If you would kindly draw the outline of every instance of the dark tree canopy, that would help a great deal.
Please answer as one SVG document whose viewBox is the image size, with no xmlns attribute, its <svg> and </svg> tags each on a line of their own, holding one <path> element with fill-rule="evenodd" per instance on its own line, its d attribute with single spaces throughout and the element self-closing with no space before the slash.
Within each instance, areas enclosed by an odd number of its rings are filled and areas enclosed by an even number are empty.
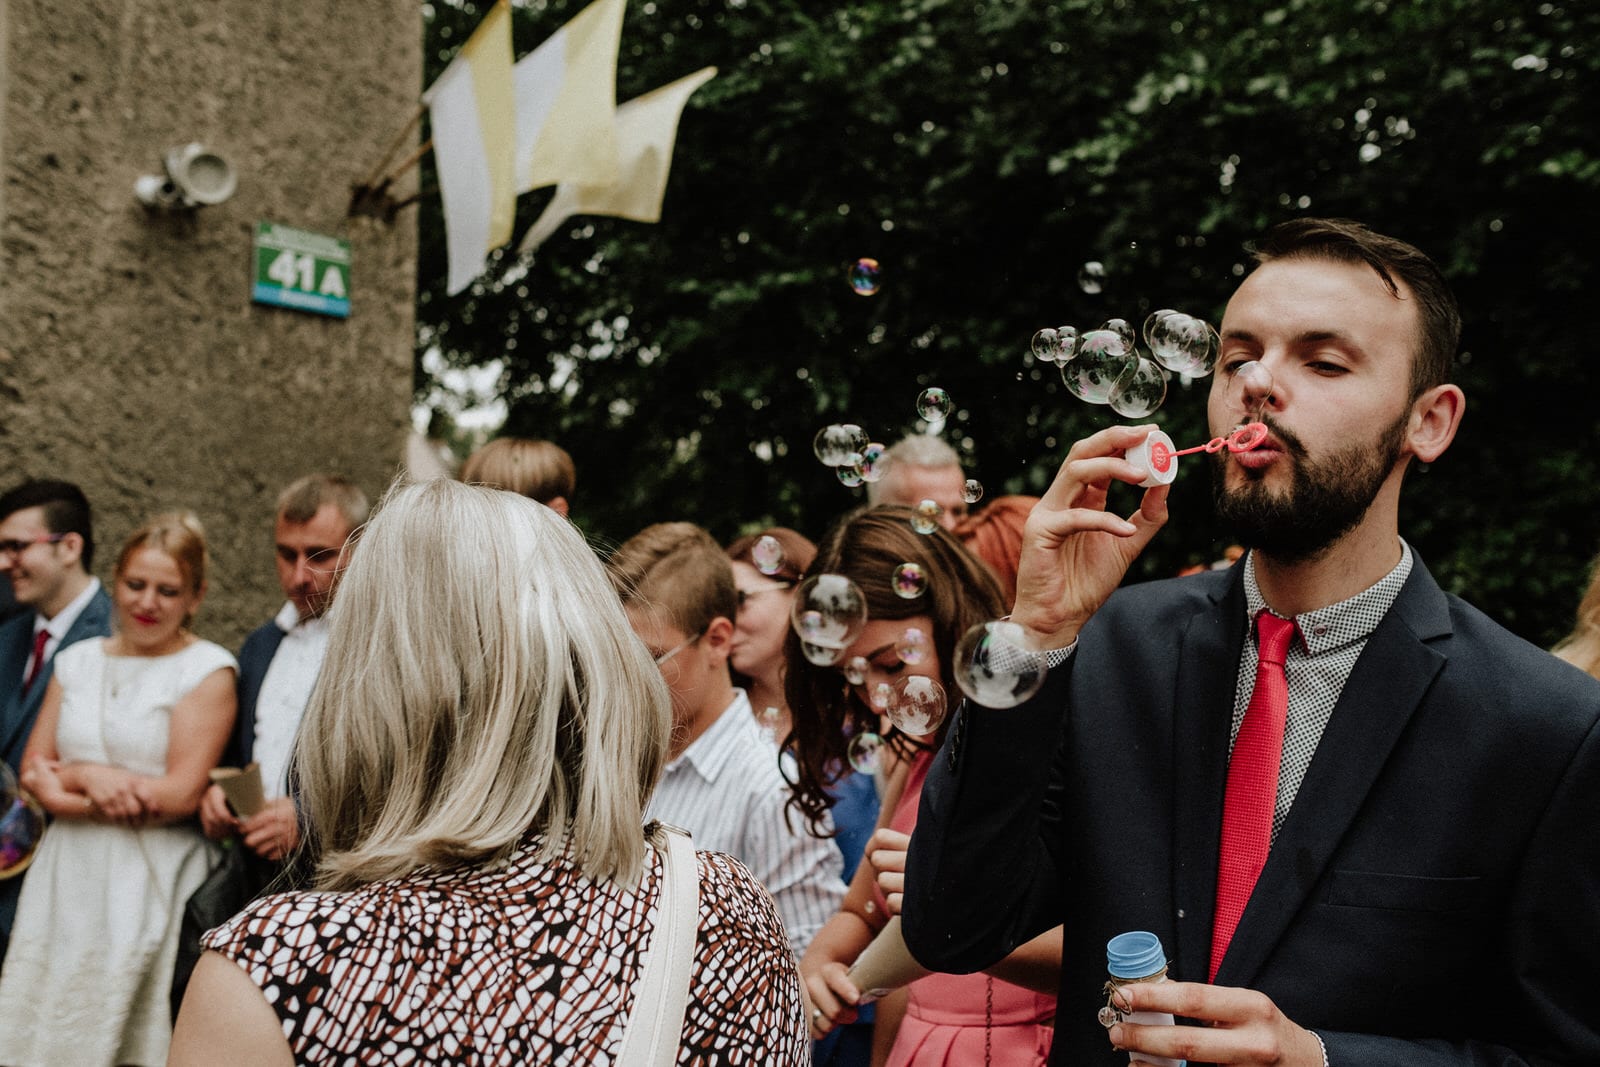
<svg viewBox="0 0 1600 1067">
<path fill-rule="evenodd" d="M 653 520 L 694 519 L 722 538 L 773 521 L 813 533 L 861 498 L 812 458 L 810 438 L 826 422 L 855 421 L 886 443 L 916 428 L 915 396 L 930 384 L 946 388 L 958 405 L 945 431 L 990 494 L 1042 491 L 1072 441 L 1117 417 L 1073 398 L 1026 350 L 1036 328 L 1070 323 L 1082 329 L 1170 305 L 1216 321 L 1246 262 L 1243 244 L 1273 222 L 1303 214 L 1352 217 L 1417 244 L 1441 262 L 1461 298 L 1466 322 L 1457 380 L 1470 398 L 1461 436 L 1440 463 L 1410 476 L 1401 527 L 1441 581 L 1528 638 L 1547 645 L 1567 629 L 1600 534 L 1593 380 L 1583 295 L 1594 288 L 1600 128 L 1592 117 L 1600 9 L 1588 4 L 1507 5 L 1486 0 L 1258 4 L 1114 0 L 814 4 L 805 0 L 660 0 L 630 3 L 623 27 L 619 102 L 712 63 L 722 70 L 685 109 L 661 224 L 576 217 L 526 262 L 507 249 L 473 290 L 447 299 L 438 197 L 423 199 L 418 346 L 460 366 L 505 358 L 506 433 L 553 438 L 574 454 L 580 477 L 573 515 L 598 540 L 616 542 Z M 1179 479 L 1170 525 L 1139 563 L 1134 581 L 1214 558 L 1224 543 L 1210 516 L 1208 477 L 1197 464 Z M 477 22 L 487 2 L 426 7 L 430 81 Z M 1202 439 L 1204 382 L 1174 383 L 1158 419 L 1182 444 Z M 520 5 L 513 20 L 519 57 L 583 7 L 582 0 Z M 864 255 L 882 263 L 882 290 L 861 298 L 845 283 L 846 264 Z M 1077 278 L 1086 261 L 1105 265 L 1104 289 L 1087 293 Z M 521 198 L 516 241 L 550 193 Z"/>
</svg>

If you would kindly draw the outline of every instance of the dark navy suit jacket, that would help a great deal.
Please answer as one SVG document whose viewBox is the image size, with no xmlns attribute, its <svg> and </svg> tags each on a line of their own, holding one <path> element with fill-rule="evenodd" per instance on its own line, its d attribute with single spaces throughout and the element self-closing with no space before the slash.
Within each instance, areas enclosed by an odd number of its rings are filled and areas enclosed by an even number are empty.
<svg viewBox="0 0 1600 1067">
<path fill-rule="evenodd" d="M 223 756 L 223 765 L 242 767 L 252 760 L 257 703 L 262 683 L 279 646 L 285 635 L 273 620 L 249 633 L 241 647 L 238 658 L 237 707 L 234 730 Z"/>
<path fill-rule="evenodd" d="M 31 685 L 24 690 L 21 682 L 33 649 L 35 612 L 26 611 L 0 625 L 0 755 L 14 772 L 19 772 L 22 756 L 53 673 L 54 657 L 61 649 L 88 638 L 110 636 L 111 603 L 103 587 L 95 593 L 64 636 Z M 0 962 L 4 957 L 23 878 L 19 876 L 0 882 Z"/>
<path fill-rule="evenodd" d="M 1600 1064 L 1600 682 L 1510 634 L 1438 586 L 1418 560 L 1393 607 L 1375 630 L 1354 667 L 1217 974 L 1217 984 L 1263 991 L 1294 1022 L 1318 1031 L 1339 1066 Z M 1126 1065 L 1098 1023 L 1108 938 L 1131 929 L 1159 934 L 1176 980 L 1206 981 L 1231 720 L 1246 621 L 1241 567 L 1230 571 L 1130 587 L 1115 594 L 1082 631 L 1077 650 L 1032 700 L 1010 711 L 963 706 L 926 782 L 908 862 L 903 928 L 914 955 L 933 968 L 966 973 L 989 965 L 1038 933 L 1064 922 L 1063 966 L 1052 1065 Z"/>
</svg>

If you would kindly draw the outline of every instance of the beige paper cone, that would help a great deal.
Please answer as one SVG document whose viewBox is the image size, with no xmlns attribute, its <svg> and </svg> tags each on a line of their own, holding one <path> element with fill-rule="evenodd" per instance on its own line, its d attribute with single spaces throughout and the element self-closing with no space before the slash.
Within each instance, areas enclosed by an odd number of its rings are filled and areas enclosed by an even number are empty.
<svg viewBox="0 0 1600 1067">
<path fill-rule="evenodd" d="M 209 772 L 210 780 L 221 787 L 229 805 L 238 817 L 248 819 L 260 811 L 266 805 L 258 763 L 252 762 L 244 768 L 216 768 Z"/>
<path fill-rule="evenodd" d="M 909 983 L 932 973 L 917 962 L 910 953 L 902 933 L 900 916 L 896 915 L 890 918 L 884 928 L 858 957 L 848 972 L 848 977 L 863 994 L 862 1003 L 870 1003 Z"/>
</svg>

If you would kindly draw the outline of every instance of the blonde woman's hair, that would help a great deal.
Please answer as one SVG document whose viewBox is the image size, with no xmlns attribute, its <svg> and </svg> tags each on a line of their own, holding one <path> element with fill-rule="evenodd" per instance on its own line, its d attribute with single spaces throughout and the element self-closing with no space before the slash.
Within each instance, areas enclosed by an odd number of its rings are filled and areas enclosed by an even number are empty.
<svg viewBox="0 0 1600 1067">
<path fill-rule="evenodd" d="M 1575 629 L 1552 650 L 1556 655 L 1600 679 L 1600 556 L 1592 566 L 1592 576 L 1578 609 Z"/>
<path fill-rule="evenodd" d="M 441 480 L 393 487 L 358 538 L 329 617 L 331 634 L 325 661 L 297 739 L 294 761 L 318 889 L 345 889 L 434 867 L 484 866 L 505 860 L 530 830 L 544 834 L 537 855 L 546 860 L 568 849 L 588 877 L 636 883 L 643 866 L 643 810 L 663 766 L 671 727 L 670 701 L 659 672 L 631 629 L 598 561 L 574 526 L 546 508 L 516 494 Z"/>
<path fill-rule="evenodd" d="M 190 511 L 174 511 L 155 516 L 135 530 L 124 543 L 117 558 L 114 573 L 120 577 L 135 551 L 146 548 L 157 550 L 169 556 L 177 565 L 191 593 L 201 592 L 205 585 L 208 562 L 208 552 L 204 528 L 197 516 Z"/>
</svg>

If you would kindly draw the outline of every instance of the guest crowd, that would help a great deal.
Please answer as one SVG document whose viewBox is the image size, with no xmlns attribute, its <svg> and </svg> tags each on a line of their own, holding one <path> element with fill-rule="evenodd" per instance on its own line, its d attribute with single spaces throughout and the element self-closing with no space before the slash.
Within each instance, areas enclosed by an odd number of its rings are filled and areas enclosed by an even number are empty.
<svg viewBox="0 0 1600 1067">
<path fill-rule="evenodd" d="M 0 756 L 49 824 L 31 860 L 0 877 L 0 1066 L 257 1063 L 1026 1065 L 1149 1062 L 1336 1065 L 1600 1063 L 1600 843 L 1600 568 L 1557 655 L 1529 647 L 1436 586 L 1398 528 L 1397 503 L 1407 464 L 1437 460 L 1453 439 L 1465 399 L 1447 379 L 1460 321 L 1439 270 L 1415 248 L 1345 221 L 1306 219 L 1269 231 L 1224 318 L 1212 430 L 1259 418 L 1269 431 L 1260 449 L 1214 457 L 1218 509 L 1246 549 L 1225 567 L 1119 590 L 1130 563 L 1167 520 L 1165 487 L 1148 488 L 1126 519 L 1105 510 L 1110 486 L 1148 478 L 1128 457 L 1150 427 L 1111 427 L 1075 445 L 1043 498 L 1001 497 L 970 513 L 957 454 L 930 434 L 899 442 L 864 506 L 814 533 L 754 528 L 724 547 L 689 521 L 650 524 L 601 558 L 567 518 L 581 509 L 571 457 L 551 442 L 500 438 L 468 458 L 458 480 L 394 485 L 377 508 L 346 478 L 314 473 L 282 489 L 270 527 L 283 604 L 233 653 L 201 637 L 209 571 L 205 530 L 190 512 L 154 515 L 116 548 L 100 581 L 90 503 L 72 483 L 28 479 L 0 496 Z M 1006 710 L 961 701 L 962 637 L 1007 616 L 1047 673 L 1043 688 Z M 865 600 L 866 621 L 830 660 L 790 626 L 800 584 L 820 573 L 848 578 Z M 1167 981 L 1106 983 L 1105 942 L 1130 929 L 1159 936 Z M 884 715 L 885 697 L 909 678 L 947 693 L 950 714 L 914 735 Z M 903 939 L 915 961 L 896 988 L 861 989 L 851 968 L 866 949 Z M 1272 394 L 1239 408 L 1229 376 L 1252 360 L 1272 368 Z"/>
</svg>

